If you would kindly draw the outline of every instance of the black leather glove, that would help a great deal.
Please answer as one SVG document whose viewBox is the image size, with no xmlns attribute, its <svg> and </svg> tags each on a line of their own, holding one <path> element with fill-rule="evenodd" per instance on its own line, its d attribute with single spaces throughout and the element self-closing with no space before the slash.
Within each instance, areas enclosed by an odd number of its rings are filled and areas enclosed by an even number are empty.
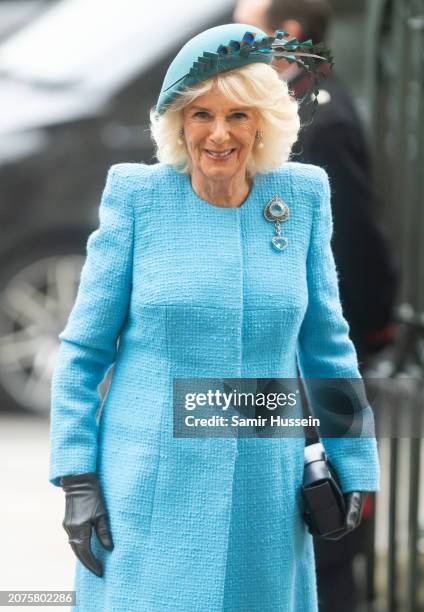
<svg viewBox="0 0 424 612">
<path fill-rule="evenodd" d="M 99 560 L 94 557 L 90 545 L 93 525 L 100 542 L 105 549 L 110 551 L 114 548 L 108 524 L 107 513 L 105 508 L 101 490 L 96 472 L 82 474 L 62 477 L 60 483 L 66 495 L 65 517 L 62 524 L 69 537 L 69 542 L 75 554 L 84 566 L 100 578 L 103 574 L 103 567 Z"/>
<path fill-rule="evenodd" d="M 308 515 L 304 514 L 305 523 L 307 523 L 309 532 L 314 536 L 318 537 L 321 539 L 332 541 L 337 541 L 355 529 L 360 524 L 364 507 L 368 492 L 358 491 L 360 492 L 350 492 L 343 495 L 345 503 L 345 522 L 343 528 L 327 536 L 320 536 L 316 531 L 308 519 Z"/>
</svg>

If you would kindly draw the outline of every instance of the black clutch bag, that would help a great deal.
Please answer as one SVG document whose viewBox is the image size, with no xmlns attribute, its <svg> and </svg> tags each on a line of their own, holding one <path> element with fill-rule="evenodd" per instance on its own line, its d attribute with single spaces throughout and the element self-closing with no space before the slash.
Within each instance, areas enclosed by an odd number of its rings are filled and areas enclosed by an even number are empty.
<svg viewBox="0 0 424 612">
<path fill-rule="evenodd" d="M 305 519 L 314 535 L 325 538 L 327 536 L 337 537 L 337 532 L 343 530 L 346 510 L 344 498 L 337 475 L 326 455 L 322 444 L 318 442 L 305 447 L 304 456 L 304 471 L 302 491 L 305 505 Z"/>
</svg>

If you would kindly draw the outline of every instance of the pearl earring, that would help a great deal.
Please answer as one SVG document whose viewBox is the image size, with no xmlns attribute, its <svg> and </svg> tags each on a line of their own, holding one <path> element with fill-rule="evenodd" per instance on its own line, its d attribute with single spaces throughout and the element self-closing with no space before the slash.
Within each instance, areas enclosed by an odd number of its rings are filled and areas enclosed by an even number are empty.
<svg viewBox="0 0 424 612">
<path fill-rule="evenodd" d="M 263 140 L 263 133 L 261 130 L 257 130 L 255 138 L 256 138 L 256 144 L 258 148 L 262 148 L 264 147 Z"/>
<path fill-rule="evenodd" d="M 177 140 L 177 142 L 179 145 L 183 145 L 184 143 L 183 137 L 184 133 L 184 132 L 183 128 L 180 128 L 179 133 L 178 131 L 179 136 Z"/>
</svg>

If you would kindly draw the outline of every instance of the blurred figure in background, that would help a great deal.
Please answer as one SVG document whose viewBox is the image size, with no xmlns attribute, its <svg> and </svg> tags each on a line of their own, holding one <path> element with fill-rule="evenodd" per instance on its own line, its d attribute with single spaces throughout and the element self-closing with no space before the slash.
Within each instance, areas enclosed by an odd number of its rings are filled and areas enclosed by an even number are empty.
<svg viewBox="0 0 424 612">
<path fill-rule="evenodd" d="M 302 105 L 300 112 L 303 127 L 293 151 L 292 160 L 319 165 L 327 170 L 332 188 L 332 202 L 334 221 L 333 249 L 339 273 L 340 293 L 345 316 L 350 326 L 350 335 L 358 353 L 360 363 L 364 364 L 368 357 L 386 346 L 394 337 L 393 312 L 397 287 L 397 265 L 393 259 L 383 230 L 375 219 L 376 197 L 373 191 L 369 156 L 360 121 L 348 91 L 338 73 L 336 57 L 335 67 L 325 81 L 318 97 L 318 106 L 310 126 L 305 115 L 308 105 Z M 291 38 L 320 40 L 325 42 L 331 19 L 330 3 L 326 0 L 238 0 L 233 17 L 235 21 L 252 24 L 272 34 L 276 29 L 286 30 Z M 297 97 L 302 97 L 302 72 L 293 64 L 279 74 L 290 83 L 290 88 Z"/>
<path fill-rule="evenodd" d="M 344 314 L 350 326 L 350 335 L 358 353 L 359 362 L 363 369 L 374 355 L 391 343 L 394 335 L 393 313 L 398 283 L 397 264 L 393 259 L 384 232 L 375 219 L 376 196 L 373 192 L 369 156 L 360 121 L 351 98 L 337 71 L 337 57 L 335 67 L 325 81 L 318 97 L 318 105 L 311 124 L 307 115 L 308 105 L 300 106 L 300 116 L 303 127 L 293 151 L 292 160 L 323 166 L 328 172 L 332 189 L 332 202 L 334 229 L 332 245 L 339 274 L 339 287 Z M 315 541 L 320 608 L 321 612 L 352 612 L 357 609 L 358 599 L 353 570 L 353 560 L 356 554 L 372 547 L 372 533 L 371 524 L 373 499 L 369 497 L 361 530 L 349 535 L 341 542 Z M 319 40 L 325 42 L 331 19 L 331 9 L 328 0 L 240 0 L 235 4 L 234 21 L 251 24 L 271 34 L 278 29 L 286 31 L 290 38 Z M 295 63 L 281 68 L 282 62 L 275 65 L 297 98 L 303 97 L 304 76 Z"/>
</svg>

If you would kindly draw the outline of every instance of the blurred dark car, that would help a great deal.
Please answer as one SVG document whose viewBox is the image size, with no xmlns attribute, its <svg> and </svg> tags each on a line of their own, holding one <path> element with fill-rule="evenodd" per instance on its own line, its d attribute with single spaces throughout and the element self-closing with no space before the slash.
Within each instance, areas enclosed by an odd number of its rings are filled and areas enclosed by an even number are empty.
<svg viewBox="0 0 424 612">
<path fill-rule="evenodd" d="M 149 110 L 155 103 L 167 65 L 183 42 L 199 31 L 231 20 L 232 1 L 220 0 L 206 4 L 185 0 L 184 8 L 168 1 L 152 6 L 138 0 L 122 0 L 105 4 L 97 0 L 68 0 L 56 3 L 39 17 L 0 43 L 0 102 L 3 110 L 0 120 L 0 409 L 24 409 L 48 416 L 50 382 L 58 347 L 58 334 L 63 328 L 75 298 L 87 237 L 98 223 L 97 210 L 108 167 L 122 161 L 155 162 L 148 128 Z"/>
</svg>

